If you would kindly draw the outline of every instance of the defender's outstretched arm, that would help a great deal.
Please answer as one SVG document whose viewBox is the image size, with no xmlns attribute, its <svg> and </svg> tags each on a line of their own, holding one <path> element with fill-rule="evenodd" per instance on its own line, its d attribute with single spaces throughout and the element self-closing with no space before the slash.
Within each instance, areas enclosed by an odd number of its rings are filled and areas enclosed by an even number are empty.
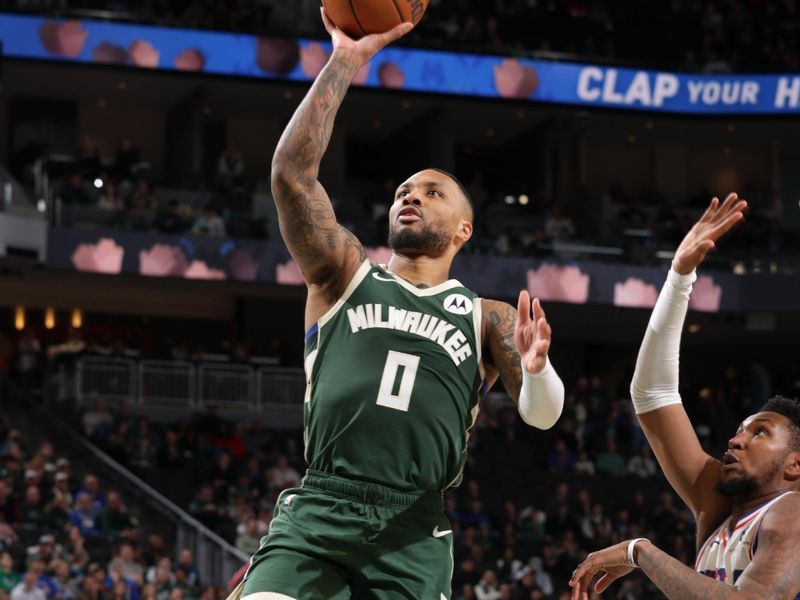
<svg viewBox="0 0 800 600">
<path fill-rule="evenodd" d="M 677 250 L 672 267 L 652 315 L 641 346 L 631 387 L 631 395 L 638 418 L 662 469 L 675 490 L 694 512 L 698 522 L 698 540 L 704 540 L 710 532 L 729 511 L 728 501 L 714 492 L 714 486 L 719 479 L 720 463 L 703 450 L 681 402 L 678 386 L 680 339 L 696 269 L 719 238 L 743 218 L 746 203 L 731 193 L 721 207 L 717 198 L 713 199 L 708 209 L 686 236 Z"/>
</svg>

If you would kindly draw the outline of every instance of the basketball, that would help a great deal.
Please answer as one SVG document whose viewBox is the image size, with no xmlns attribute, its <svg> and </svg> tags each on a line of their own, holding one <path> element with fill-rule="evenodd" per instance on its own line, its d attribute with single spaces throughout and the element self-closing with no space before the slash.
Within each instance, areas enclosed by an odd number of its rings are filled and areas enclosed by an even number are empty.
<svg viewBox="0 0 800 600">
<path fill-rule="evenodd" d="M 369 34 L 383 33 L 404 22 L 412 22 L 415 26 L 419 23 L 428 5 L 428 0 L 323 0 L 323 5 L 328 16 L 335 25 L 350 37 L 356 39 Z"/>
</svg>

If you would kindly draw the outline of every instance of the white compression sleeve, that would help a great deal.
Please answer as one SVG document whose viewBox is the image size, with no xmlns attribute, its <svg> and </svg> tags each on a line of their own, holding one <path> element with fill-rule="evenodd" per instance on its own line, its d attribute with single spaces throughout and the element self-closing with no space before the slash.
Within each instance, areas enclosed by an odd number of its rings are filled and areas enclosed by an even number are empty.
<svg viewBox="0 0 800 600">
<path fill-rule="evenodd" d="M 681 336 L 693 283 L 697 277 L 694 271 L 687 275 L 681 275 L 671 269 L 652 314 L 640 349 L 630 390 L 634 408 L 637 414 L 647 413 L 662 407 L 682 402 L 679 392 L 679 355 Z"/>
<path fill-rule="evenodd" d="M 563 383 L 547 358 L 547 363 L 541 373 L 529 374 L 522 365 L 522 385 L 518 405 L 520 415 L 528 425 L 544 430 L 552 428 L 559 418 L 563 410 L 565 391 Z"/>
</svg>

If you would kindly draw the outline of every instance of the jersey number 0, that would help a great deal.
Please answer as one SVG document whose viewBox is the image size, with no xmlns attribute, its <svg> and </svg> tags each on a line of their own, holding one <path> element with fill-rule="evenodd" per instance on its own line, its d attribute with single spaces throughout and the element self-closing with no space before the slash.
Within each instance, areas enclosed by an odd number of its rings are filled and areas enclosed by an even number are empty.
<svg viewBox="0 0 800 600">
<path fill-rule="evenodd" d="M 408 411 L 415 380 L 420 360 L 419 356 L 389 350 L 387 357 L 376 403 L 381 406 L 405 412 Z"/>
</svg>

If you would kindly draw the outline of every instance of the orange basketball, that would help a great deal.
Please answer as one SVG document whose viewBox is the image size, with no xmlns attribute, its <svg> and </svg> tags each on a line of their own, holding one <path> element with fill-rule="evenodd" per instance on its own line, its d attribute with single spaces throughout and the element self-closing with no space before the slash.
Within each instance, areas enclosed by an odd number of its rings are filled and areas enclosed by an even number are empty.
<svg viewBox="0 0 800 600">
<path fill-rule="evenodd" d="M 368 34 L 382 33 L 404 22 L 411 22 L 415 25 L 419 23 L 428 5 L 428 0 L 321 0 L 328 16 L 335 25 L 349 36 L 356 39 Z"/>
</svg>

